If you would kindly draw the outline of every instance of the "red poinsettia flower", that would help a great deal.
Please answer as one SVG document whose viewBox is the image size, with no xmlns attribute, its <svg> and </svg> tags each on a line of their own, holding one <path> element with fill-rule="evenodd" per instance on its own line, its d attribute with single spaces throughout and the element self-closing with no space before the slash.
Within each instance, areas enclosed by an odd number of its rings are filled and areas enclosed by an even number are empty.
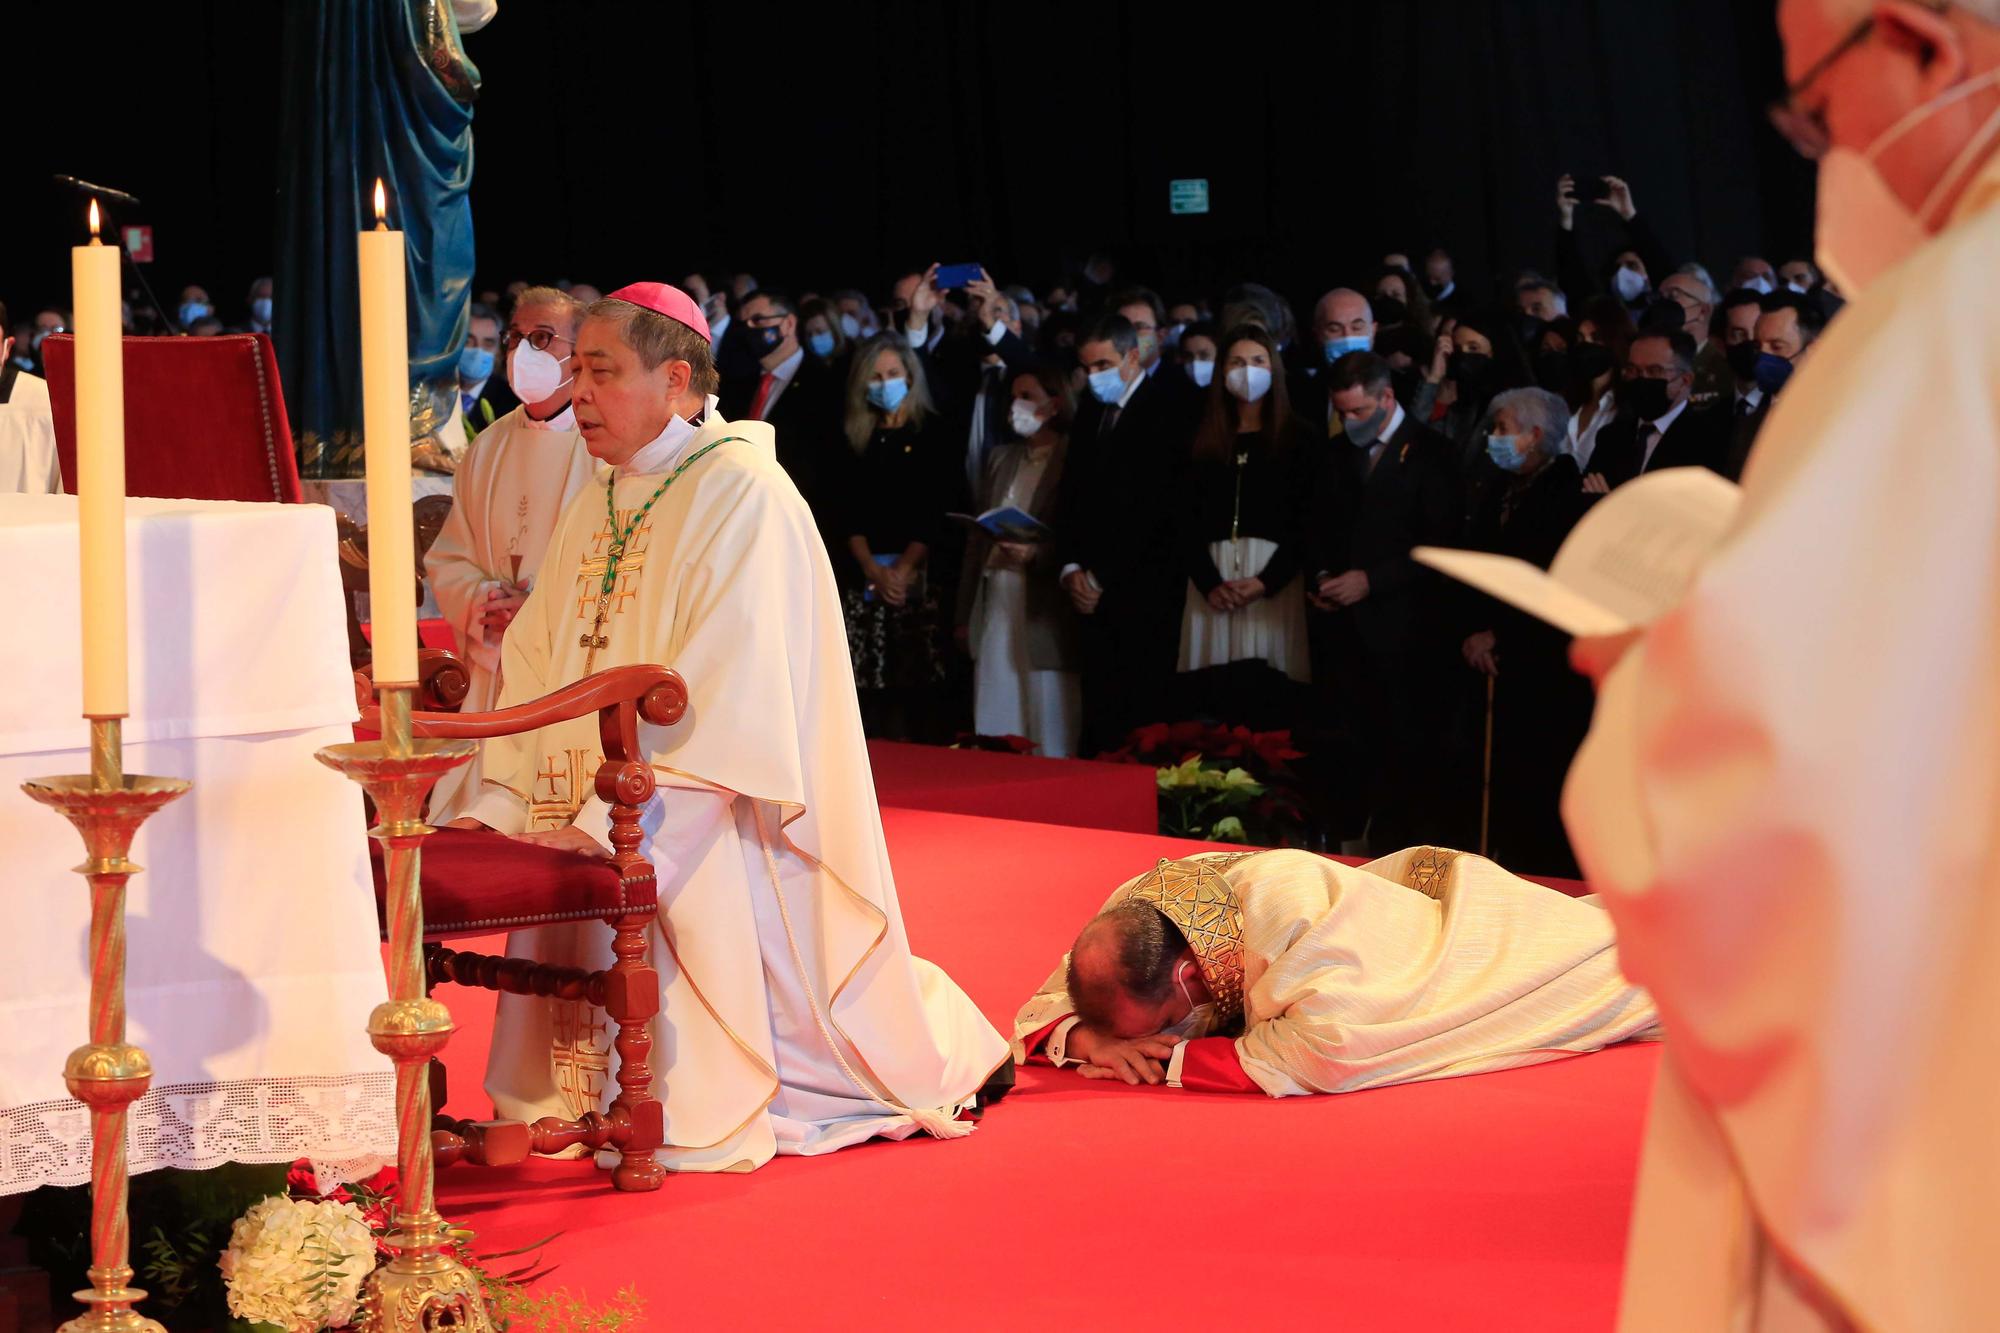
<svg viewBox="0 0 2000 1333">
<path fill-rule="evenodd" d="M 315 1170 L 310 1159 L 300 1158 L 292 1164 L 287 1174 L 287 1191 L 295 1197 L 316 1199 L 320 1197 Z"/>
<path fill-rule="evenodd" d="M 398 1187 L 398 1178 L 397 1169 L 393 1166 L 385 1166 L 360 1183 L 362 1188 L 376 1194 L 393 1197 Z"/>
</svg>

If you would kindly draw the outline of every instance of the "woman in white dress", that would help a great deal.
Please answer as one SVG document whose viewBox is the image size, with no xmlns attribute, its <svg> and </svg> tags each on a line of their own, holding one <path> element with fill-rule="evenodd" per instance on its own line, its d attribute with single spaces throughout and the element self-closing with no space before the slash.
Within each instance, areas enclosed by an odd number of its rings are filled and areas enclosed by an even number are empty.
<svg viewBox="0 0 2000 1333">
<path fill-rule="evenodd" d="M 969 535 L 958 600 L 961 641 L 974 659 L 974 729 L 981 735 L 1026 737 L 1046 757 L 1066 758 L 1075 755 L 1081 721 L 1081 694 L 1075 612 L 1060 586 L 1053 544 L 996 540 L 976 528 Z M 1042 367 L 1023 371 L 1012 379 L 1009 419 L 1011 440 L 989 452 L 974 506 L 980 512 L 1012 507 L 1046 523 L 1054 513 L 1075 402 L 1066 374 Z"/>
<path fill-rule="evenodd" d="M 1308 434 L 1289 408 L 1280 354 L 1265 329 L 1244 325 L 1221 338 L 1220 369 L 1194 442 L 1182 491 L 1181 548 L 1188 579 L 1179 663 L 1186 709 L 1196 715 L 1267 728 L 1291 724 L 1298 691 L 1310 678 L 1302 581 L 1309 461 Z"/>
</svg>

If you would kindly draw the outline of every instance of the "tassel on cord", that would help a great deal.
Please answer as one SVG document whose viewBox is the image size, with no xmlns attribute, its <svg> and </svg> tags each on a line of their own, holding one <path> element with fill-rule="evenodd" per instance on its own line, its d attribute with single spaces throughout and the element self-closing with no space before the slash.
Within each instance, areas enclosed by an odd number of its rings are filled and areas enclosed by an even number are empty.
<svg viewBox="0 0 2000 1333">
<path fill-rule="evenodd" d="M 937 1139 L 950 1139 L 963 1137 L 971 1134 L 975 1127 L 974 1122 L 958 1119 L 951 1108 L 901 1108 L 922 1131 Z"/>
</svg>

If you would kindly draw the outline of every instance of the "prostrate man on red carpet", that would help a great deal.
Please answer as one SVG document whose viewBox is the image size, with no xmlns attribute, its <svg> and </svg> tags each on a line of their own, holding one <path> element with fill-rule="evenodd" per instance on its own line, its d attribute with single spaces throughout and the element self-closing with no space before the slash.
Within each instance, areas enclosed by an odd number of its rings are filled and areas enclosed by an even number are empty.
<svg viewBox="0 0 2000 1333">
<path fill-rule="evenodd" d="M 1118 889 L 1015 1021 L 1014 1058 L 1081 1065 L 1084 1076 L 1219 1091 L 1262 1091 L 1272 1096 L 1339 1092 L 1534 1064 L 1658 1034 L 1654 1005 L 1619 972 L 1610 918 L 1594 904 L 1514 877 L 1483 857 L 1420 846 L 1355 868 L 1299 850 L 1212 854 L 1166 862 Z"/>
<path fill-rule="evenodd" d="M 750 1171 L 779 1153 L 822 1154 L 872 1137 L 961 1136 L 971 1128 L 956 1116 L 1006 1058 L 1006 1042 L 947 975 L 910 953 L 873 793 L 834 575 L 811 513 L 777 460 L 769 423 L 724 421 L 714 407 L 717 378 L 706 321 L 690 297 L 666 284 L 639 283 L 590 306 L 576 337 L 574 412 L 589 452 L 603 463 L 559 519 L 535 586 L 502 640 L 502 708 L 530 700 L 606 667 L 663 662 L 684 674 L 690 697 L 685 721 L 639 734 L 663 789 L 647 812 L 642 849 L 658 871 L 661 900 L 651 948 L 663 989 L 655 1046 L 663 1054 L 664 1166 L 685 1171 Z M 600 755 L 595 718 L 487 743 L 484 792 L 467 814 L 480 825 L 555 847 L 608 855 L 609 808 L 590 786 Z M 599 1110 L 610 1060 L 602 1018 L 583 1003 L 506 995 L 499 1004 L 486 1086 L 501 1114 L 522 1119 Z M 593 922 L 539 927 L 508 952 L 568 965 L 603 956 L 609 929 Z"/>
</svg>

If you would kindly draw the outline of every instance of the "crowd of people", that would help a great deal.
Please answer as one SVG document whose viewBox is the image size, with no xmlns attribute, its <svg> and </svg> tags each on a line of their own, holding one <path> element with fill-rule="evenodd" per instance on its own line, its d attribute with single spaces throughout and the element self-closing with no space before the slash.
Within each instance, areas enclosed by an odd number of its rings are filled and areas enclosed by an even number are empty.
<svg viewBox="0 0 2000 1333">
<path fill-rule="evenodd" d="M 1203 296 L 1126 285 L 1105 256 L 1040 292 L 977 271 L 910 270 L 877 300 L 855 289 L 781 292 L 747 274 L 683 279 L 714 332 L 722 417 L 772 422 L 780 458 L 815 513 L 841 589 L 852 661 L 870 734 L 940 743 L 964 733 L 1025 737 L 1045 756 L 1091 756 L 1121 748 L 1147 723 L 1198 719 L 1292 733 L 1320 839 L 1357 850 L 1487 842 L 1503 863 L 1534 872 L 1575 872 L 1558 807 L 1562 779 L 1588 724 L 1592 698 L 1558 631 L 1430 573 L 1411 558 L 1416 545 L 1468 546 L 1548 565 L 1576 521 L 1601 496 L 1646 471 L 1691 464 L 1738 477 L 1771 405 L 1840 302 L 1808 259 L 1743 258 L 1722 285 L 1702 265 L 1671 260 L 1617 177 L 1593 183 L 1591 204 L 1616 214 L 1627 243 L 1592 273 L 1576 243 L 1579 184 L 1566 176 L 1557 187 L 1557 272 L 1518 271 L 1484 301 L 1459 290 L 1449 253 L 1383 255 L 1365 283 L 1326 291 L 1302 324 L 1278 293 L 1249 281 Z M 476 302 L 463 368 L 466 432 L 476 435 L 514 402 L 499 367 L 522 282 Z M 586 306 L 598 291 L 571 285 L 566 295 Z"/>
<path fill-rule="evenodd" d="M 1688 464 L 1739 477 L 1773 402 L 1841 302 L 1808 258 L 1743 257 L 1723 284 L 1699 263 L 1674 263 L 1619 177 L 1582 183 L 1564 176 L 1556 188 L 1555 272 L 1519 271 L 1480 299 L 1460 289 L 1449 252 L 1383 254 L 1363 282 L 1326 291 L 1303 322 L 1274 290 L 1249 281 L 1206 295 L 1128 285 L 1104 255 L 1040 291 L 971 271 L 911 270 L 875 298 L 855 288 L 782 292 L 746 274 L 683 279 L 711 325 L 723 418 L 772 422 L 781 461 L 814 511 L 842 591 L 854 669 L 870 734 L 940 743 L 962 734 L 1026 737 L 1045 756 L 1090 756 L 1119 749 L 1144 724 L 1195 719 L 1291 732 L 1324 845 L 1386 850 L 1424 842 L 1487 846 L 1508 865 L 1531 871 L 1574 871 L 1557 797 L 1592 704 L 1557 631 L 1429 573 L 1410 557 L 1415 545 L 1471 546 L 1546 564 L 1593 501 L 1643 472 Z M 459 367 L 464 437 L 472 441 L 520 403 L 517 315 L 527 282 L 478 293 Z M 560 397 L 573 349 L 544 310 L 533 390 Z M 1625 243 L 1593 271 L 1576 236 L 1584 208 L 1614 214 Z M 41 337 L 67 324 L 54 308 L 14 331 L 11 358 L 33 369 Z M 224 330 L 205 289 L 187 287 L 176 315 L 190 333 Z M 270 329 L 270 282 L 251 287 L 235 329 Z M 560 326 L 601 297 L 597 288 L 561 282 Z"/>
</svg>

